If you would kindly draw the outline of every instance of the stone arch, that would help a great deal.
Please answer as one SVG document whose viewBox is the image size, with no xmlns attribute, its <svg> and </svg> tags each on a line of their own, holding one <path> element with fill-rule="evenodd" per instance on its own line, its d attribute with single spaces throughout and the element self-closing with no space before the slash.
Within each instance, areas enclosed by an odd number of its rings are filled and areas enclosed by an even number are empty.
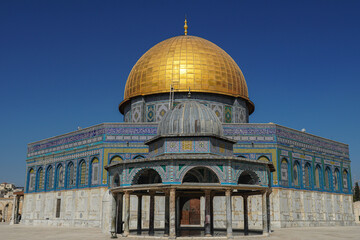
<svg viewBox="0 0 360 240">
<path fill-rule="evenodd" d="M 258 176 L 254 171 L 250 170 L 245 170 L 244 172 L 243 170 L 238 178 L 237 184 L 246 184 L 257 185 L 261 182 L 258 180 L 260 180 Z"/>
<path fill-rule="evenodd" d="M 214 166 L 201 165 L 197 165 L 195 166 L 184 166 L 179 174 L 177 179 L 179 179 L 181 183 L 182 181 L 183 183 L 183 179 L 187 172 L 189 172 L 191 169 L 200 167 L 201 168 L 207 168 L 214 172 L 217 177 L 219 181 L 220 184 L 223 178 L 221 176 L 220 169 L 218 169 Z"/>
<path fill-rule="evenodd" d="M 146 169 L 142 169 L 136 173 L 131 182 L 131 185 L 144 184 L 151 184 L 162 183 L 162 179 L 159 173 L 155 169 L 151 168 L 144 168 Z"/>
<path fill-rule="evenodd" d="M 194 166 L 186 171 L 181 180 L 182 183 L 189 182 L 208 183 L 220 183 L 219 177 L 217 175 L 211 168 L 202 166 Z"/>
<path fill-rule="evenodd" d="M 123 159 L 120 155 L 116 155 L 110 158 L 112 159 L 109 160 L 109 164 L 111 164 L 117 162 L 122 162 L 123 160 Z"/>
</svg>

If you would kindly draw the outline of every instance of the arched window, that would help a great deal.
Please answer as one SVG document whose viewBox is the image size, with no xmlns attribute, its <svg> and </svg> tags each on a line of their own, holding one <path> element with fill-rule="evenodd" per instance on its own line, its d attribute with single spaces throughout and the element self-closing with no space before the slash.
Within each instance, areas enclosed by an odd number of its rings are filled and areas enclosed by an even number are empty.
<svg viewBox="0 0 360 240">
<path fill-rule="evenodd" d="M 56 189 L 59 189 L 64 187 L 64 170 L 62 165 L 60 164 L 59 164 L 56 169 Z"/>
<path fill-rule="evenodd" d="M 84 186 L 86 183 L 86 164 L 84 160 L 82 160 L 79 165 L 79 172 L 78 177 L 79 175 L 78 181 L 80 186 Z"/>
<path fill-rule="evenodd" d="M 40 167 L 37 172 L 37 180 L 36 189 L 40 191 L 44 189 L 44 172 L 42 167 Z"/>
<path fill-rule="evenodd" d="M 326 167 L 325 172 L 325 188 L 326 190 L 330 190 L 331 188 L 331 171 L 329 167 Z"/>
<path fill-rule="evenodd" d="M 340 178 L 340 173 L 338 168 L 336 168 L 334 172 L 334 187 L 335 191 L 339 191 L 340 189 L 340 182 L 339 184 Z"/>
<path fill-rule="evenodd" d="M 53 189 L 53 182 L 54 184 L 53 179 L 54 179 L 53 172 L 53 168 L 54 167 L 50 166 L 47 168 L 46 177 L 46 190 L 50 190 Z"/>
<path fill-rule="evenodd" d="M 133 158 L 134 159 L 140 159 L 144 158 L 142 155 L 138 155 Z"/>
<path fill-rule="evenodd" d="M 293 167 L 293 185 L 297 187 L 301 186 L 300 185 L 300 165 L 298 161 L 295 161 Z"/>
<path fill-rule="evenodd" d="M 30 192 L 35 190 L 35 172 L 33 168 L 32 167 L 29 171 L 29 178 L 28 183 L 29 183 L 28 187 L 28 191 L 30 191 Z"/>
<path fill-rule="evenodd" d="M 343 190 L 346 192 L 350 191 L 349 190 L 348 178 L 348 174 L 347 170 L 344 170 L 343 173 Z"/>
<path fill-rule="evenodd" d="M 67 188 L 70 188 L 75 187 L 76 183 L 75 172 L 75 170 L 73 162 L 71 162 L 68 164 L 67 171 Z"/>
<path fill-rule="evenodd" d="M 264 156 L 260 156 L 258 159 L 258 160 L 269 161 L 270 161 L 268 157 Z"/>
<path fill-rule="evenodd" d="M 119 156 L 116 156 L 112 157 L 109 164 L 123 161 L 123 159 Z"/>
<path fill-rule="evenodd" d="M 93 158 L 92 162 L 91 163 L 91 185 L 95 185 L 99 184 L 99 162 L 98 158 Z"/>
<path fill-rule="evenodd" d="M 289 186 L 288 169 L 288 161 L 284 158 L 283 157 L 281 164 L 281 184 L 284 186 Z"/>
<path fill-rule="evenodd" d="M 322 188 L 321 187 L 321 168 L 318 164 L 315 169 L 315 187 L 318 189 Z"/>
<path fill-rule="evenodd" d="M 312 177 L 311 170 L 311 165 L 310 163 L 306 163 L 305 166 L 305 187 L 307 188 L 311 188 L 311 175 Z"/>
</svg>

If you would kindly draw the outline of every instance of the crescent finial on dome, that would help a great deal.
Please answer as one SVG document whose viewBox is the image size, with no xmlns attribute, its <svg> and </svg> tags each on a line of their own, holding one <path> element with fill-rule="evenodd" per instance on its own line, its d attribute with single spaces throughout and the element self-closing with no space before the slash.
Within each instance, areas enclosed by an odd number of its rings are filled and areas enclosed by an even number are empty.
<svg viewBox="0 0 360 240">
<path fill-rule="evenodd" d="M 186 36 L 188 31 L 186 30 L 188 29 L 186 16 L 185 14 L 185 19 L 184 24 L 185 22 L 184 29 L 184 35 Z"/>
</svg>

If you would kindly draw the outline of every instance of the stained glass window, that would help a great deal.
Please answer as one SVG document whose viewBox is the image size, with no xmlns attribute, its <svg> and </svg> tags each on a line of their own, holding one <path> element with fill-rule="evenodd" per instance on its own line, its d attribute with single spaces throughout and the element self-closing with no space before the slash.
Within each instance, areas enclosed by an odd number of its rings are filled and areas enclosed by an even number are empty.
<svg viewBox="0 0 360 240">
<path fill-rule="evenodd" d="M 83 160 L 80 164 L 80 179 L 79 184 L 81 185 L 85 185 L 86 179 L 86 164 Z"/>
<path fill-rule="evenodd" d="M 37 183 L 37 189 L 39 190 L 43 190 L 44 188 L 44 173 L 43 168 L 39 168 L 38 172 Z"/>
</svg>

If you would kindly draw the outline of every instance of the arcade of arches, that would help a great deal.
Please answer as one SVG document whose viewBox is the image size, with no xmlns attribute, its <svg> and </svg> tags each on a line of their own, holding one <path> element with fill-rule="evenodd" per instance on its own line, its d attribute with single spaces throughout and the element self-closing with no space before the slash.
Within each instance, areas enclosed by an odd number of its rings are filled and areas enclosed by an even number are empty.
<svg viewBox="0 0 360 240">
<path fill-rule="evenodd" d="M 111 187 L 111 191 L 116 201 L 116 207 L 113 214 L 114 229 L 113 236 L 117 233 L 126 236 L 133 234 L 140 235 L 148 234 L 150 236 L 162 234 L 171 238 L 182 236 L 213 236 L 215 231 L 222 231 L 219 229 L 214 229 L 214 198 L 222 196 L 225 196 L 226 221 L 226 229 L 222 229 L 228 238 L 232 238 L 234 230 L 239 234 L 248 235 L 250 231 L 248 223 L 248 197 L 255 195 L 262 195 L 262 216 L 263 228 L 262 233 L 268 233 L 270 230 L 270 223 L 269 196 L 271 192 L 271 187 L 258 186 L 259 180 L 257 174 L 250 170 L 242 172 L 238 179 L 238 185 L 232 186 L 225 186 L 221 185 L 217 175 L 214 171 L 207 167 L 193 167 L 184 176 L 180 185 L 167 185 L 163 183 L 160 175 L 154 169 L 146 168 L 141 170 L 134 176 L 131 186 L 125 187 L 120 187 L 119 176 L 115 176 L 113 183 Z M 232 201 L 234 197 L 241 197 L 243 200 L 244 225 L 243 229 L 232 229 Z M 155 230 L 154 224 L 155 214 L 155 199 L 165 197 L 164 228 Z M 130 229 L 130 214 L 131 204 L 135 203 L 129 199 L 131 194 L 137 196 L 137 224 L 135 229 Z M 148 214 L 149 223 L 147 229 L 143 229 L 143 197 L 149 197 Z M 204 210 L 204 219 L 201 219 L 201 211 Z"/>
</svg>

